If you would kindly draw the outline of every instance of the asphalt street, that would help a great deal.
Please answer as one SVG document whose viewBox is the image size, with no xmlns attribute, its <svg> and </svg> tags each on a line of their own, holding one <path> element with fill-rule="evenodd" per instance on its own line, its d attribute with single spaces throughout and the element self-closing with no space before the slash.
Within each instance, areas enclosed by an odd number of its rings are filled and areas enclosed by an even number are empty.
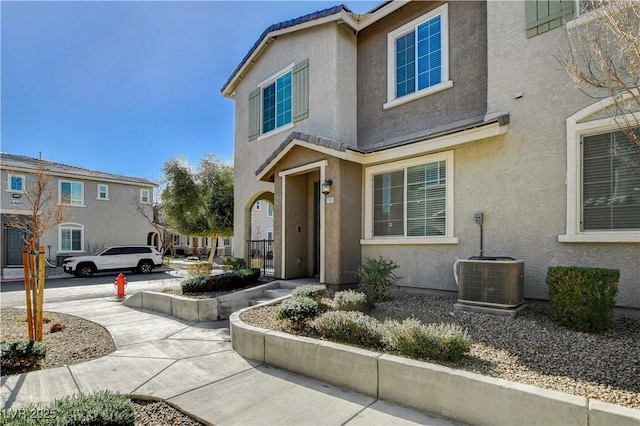
<svg viewBox="0 0 640 426">
<path fill-rule="evenodd" d="M 66 276 L 46 279 L 44 297 L 46 303 L 116 296 L 116 288 L 114 284 L 118 273 L 97 274 L 90 278 L 77 278 L 70 275 Z M 161 291 L 167 288 L 179 288 L 181 280 L 185 277 L 185 271 L 178 269 L 167 269 L 153 272 L 149 274 L 126 274 L 127 284 L 124 294 L 128 295 L 143 291 Z M 0 284 L 0 307 L 25 307 L 25 300 L 24 281 L 5 281 Z"/>
</svg>

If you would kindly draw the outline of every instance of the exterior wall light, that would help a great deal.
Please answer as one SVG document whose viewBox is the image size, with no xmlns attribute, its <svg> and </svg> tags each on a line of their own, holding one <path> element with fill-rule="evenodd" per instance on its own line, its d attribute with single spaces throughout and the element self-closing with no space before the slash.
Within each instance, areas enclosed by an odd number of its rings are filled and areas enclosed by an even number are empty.
<svg viewBox="0 0 640 426">
<path fill-rule="evenodd" d="M 332 184 L 333 183 L 331 179 L 328 179 L 324 181 L 321 186 L 321 191 L 324 195 L 328 195 L 330 193 Z"/>
</svg>

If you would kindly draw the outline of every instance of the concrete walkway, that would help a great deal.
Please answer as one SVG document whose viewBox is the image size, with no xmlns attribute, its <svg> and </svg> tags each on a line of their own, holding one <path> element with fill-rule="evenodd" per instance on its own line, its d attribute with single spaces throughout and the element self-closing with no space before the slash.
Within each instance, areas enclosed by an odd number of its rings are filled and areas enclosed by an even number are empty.
<svg viewBox="0 0 640 426">
<path fill-rule="evenodd" d="M 189 322 L 151 312 L 124 307 L 115 298 L 82 300 L 45 304 L 45 310 L 75 315 L 103 325 L 111 334 L 118 350 L 104 357 L 68 366 L 2 377 L 0 399 L 2 408 L 18 408 L 33 403 L 44 403 L 80 392 L 85 393 L 106 389 L 134 396 L 151 397 L 165 400 L 204 423 L 219 425 L 297 425 L 301 424 L 326 425 L 399 425 L 403 424 L 450 425 L 454 423 L 317 381 L 239 357 L 231 347 L 228 321 L 199 323 Z"/>
</svg>

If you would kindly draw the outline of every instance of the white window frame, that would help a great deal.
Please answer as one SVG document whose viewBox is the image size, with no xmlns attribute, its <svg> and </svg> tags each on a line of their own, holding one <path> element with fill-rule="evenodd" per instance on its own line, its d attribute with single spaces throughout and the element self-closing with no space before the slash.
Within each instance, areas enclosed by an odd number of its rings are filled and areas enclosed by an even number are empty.
<svg viewBox="0 0 640 426">
<path fill-rule="evenodd" d="M 266 216 L 269 217 L 273 217 L 273 206 L 272 204 L 267 202 L 267 211 Z"/>
<path fill-rule="evenodd" d="M 364 195 L 364 237 L 361 241 L 362 245 L 373 244 L 391 245 L 408 244 L 459 244 L 459 239 L 454 234 L 454 151 L 448 151 L 440 153 L 425 155 L 391 163 L 382 164 L 365 168 Z M 373 208 L 374 176 L 382 173 L 402 170 L 410 167 L 440 161 L 446 161 L 446 205 L 445 236 L 415 237 L 409 236 L 373 236 Z M 405 198 L 404 205 L 405 235 L 406 235 L 406 213 L 407 203 Z M 404 190 L 406 191 L 406 172 L 405 174 Z"/>
<path fill-rule="evenodd" d="M 565 243 L 640 243 L 640 231 L 628 231 L 604 230 L 582 231 L 580 226 L 582 214 L 582 151 L 581 140 L 583 136 L 606 133 L 619 130 L 625 124 L 625 119 L 633 121 L 631 115 L 615 118 L 606 118 L 589 121 L 584 121 L 589 117 L 612 105 L 614 101 L 611 97 L 590 106 L 578 112 L 567 119 L 567 173 L 566 177 L 567 199 L 566 234 L 558 236 L 558 241 Z"/>
<path fill-rule="evenodd" d="M 63 223 L 58 226 L 58 253 L 80 253 L 84 252 L 84 240 L 85 238 L 84 225 L 77 223 Z M 80 244 L 81 246 L 79 250 L 64 250 L 62 247 L 62 236 L 63 230 L 80 230 L 81 235 Z"/>
<path fill-rule="evenodd" d="M 384 109 L 389 109 L 444 90 L 453 86 L 453 81 L 449 80 L 449 47 L 448 14 L 448 4 L 445 4 L 415 19 L 387 34 L 387 101 L 383 106 Z M 437 84 L 421 90 L 416 91 L 401 97 L 396 97 L 396 39 L 404 35 L 413 30 L 417 31 L 417 27 L 425 22 L 434 18 L 440 14 L 441 20 L 442 75 L 441 82 Z"/>
<path fill-rule="evenodd" d="M 7 192 L 16 193 L 24 193 L 25 191 L 25 187 L 26 179 L 25 175 L 22 175 L 9 173 L 7 176 Z M 20 190 L 16 190 L 11 187 L 13 177 L 14 178 L 19 178 L 21 181 L 21 188 Z"/>
<path fill-rule="evenodd" d="M 296 63 L 293 63 L 272 75 L 258 84 L 259 93 L 259 125 L 260 131 L 257 140 L 261 140 L 285 131 L 294 128 L 293 111 L 293 100 L 295 95 L 293 92 L 293 69 Z M 277 127 L 267 132 L 263 132 L 263 89 L 268 86 L 287 73 L 291 73 L 292 85 L 292 93 L 291 97 L 292 103 L 292 117 L 290 122 L 279 127 Z"/>
<path fill-rule="evenodd" d="M 151 191 L 147 188 L 142 188 L 140 191 L 140 202 L 144 204 L 150 204 L 151 202 Z M 146 194 L 146 198 L 147 200 L 145 202 L 145 192 Z"/>
<path fill-rule="evenodd" d="M 97 196 L 96 198 L 97 200 L 108 201 L 110 200 L 109 195 L 109 185 L 105 184 L 99 184 L 101 183 L 97 184 Z M 105 189 L 105 197 L 101 197 L 101 187 L 104 187 Z"/>
<path fill-rule="evenodd" d="M 84 194 L 84 182 L 80 181 L 67 180 L 63 179 L 59 179 L 58 184 L 58 203 L 62 205 L 67 205 L 75 207 L 85 207 Z M 81 188 L 81 200 L 75 200 L 72 198 L 73 192 L 71 190 L 70 199 L 70 203 L 62 203 L 62 183 L 68 183 L 72 185 L 79 184 Z"/>
</svg>

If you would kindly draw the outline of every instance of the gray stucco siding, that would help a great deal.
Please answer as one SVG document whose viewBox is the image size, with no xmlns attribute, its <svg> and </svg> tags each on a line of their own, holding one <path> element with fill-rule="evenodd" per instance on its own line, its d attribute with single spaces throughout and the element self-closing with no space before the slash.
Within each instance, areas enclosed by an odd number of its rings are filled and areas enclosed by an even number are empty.
<svg viewBox="0 0 640 426">
<path fill-rule="evenodd" d="M 257 181 L 256 170 L 275 151 L 291 132 L 300 132 L 355 145 L 356 131 L 356 37 L 332 22 L 277 37 L 263 53 L 238 84 L 235 91 L 234 194 L 234 224 L 235 256 L 244 257 L 244 242 L 248 237 L 250 215 L 246 213 L 257 196 L 265 192 L 273 193 L 275 189 L 273 183 Z M 248 95 L 263 81 L 293 63 L 297 63 L 309 59 L 309 117 L 294 123 L 293 128 L 248 142 Z"/>
<path fill-rule="evenodd" d="M 483 117 L 486 111 L 487 63 L 486 6 L 485 2 L 448 2 L 449 30 L 449 79 L 453 81 L 453 87 L 386 110 L 382 107 L 387 101 L 387 33 L 439 6 L 443 2 L 412 2 L 362 31 L 358 37 L 358 146 L 363 149 L 381 147 L 406 135 L 425 133 L 434 128 L 474 117 Z"/>
</svg>

